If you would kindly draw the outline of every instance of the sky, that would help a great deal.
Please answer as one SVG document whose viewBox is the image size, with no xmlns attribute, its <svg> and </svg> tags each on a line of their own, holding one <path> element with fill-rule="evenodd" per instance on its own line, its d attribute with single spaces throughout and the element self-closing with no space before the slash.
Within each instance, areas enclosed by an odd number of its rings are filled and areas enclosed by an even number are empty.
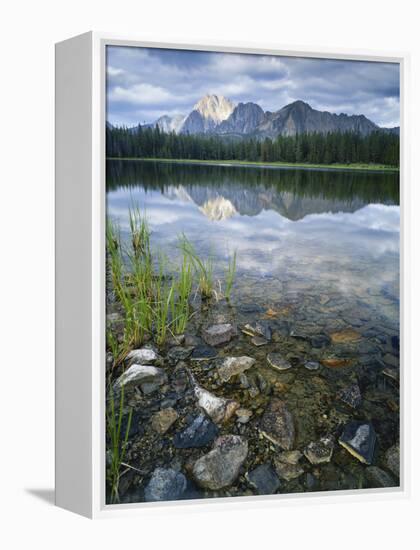
<svg viewBox="0 0 420 550">
<path fill-rule="evenodd" d="M 316 109 L 334 113 L 363 114 L 380 126 L 388 127 L 399 126 L 399 65 L 391 63 L 305 58 L 278 56 L 194 51 L 116 46 L 107 46 L 107 120 L 115 125 L 133 126 L 138 124 L 153 123 L 162 115 L 188 114 L 198 100 L 207 94 L 224 95 L 235 103 L 252 101 L 259 104 L 264 110 L 275 111 L 296 100 L 303 100 Z"/>
</svg>

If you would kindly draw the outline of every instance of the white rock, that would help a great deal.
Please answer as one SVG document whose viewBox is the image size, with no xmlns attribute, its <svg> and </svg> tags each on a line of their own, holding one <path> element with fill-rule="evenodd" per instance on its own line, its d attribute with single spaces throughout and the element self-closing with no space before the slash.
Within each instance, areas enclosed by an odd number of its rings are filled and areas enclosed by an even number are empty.
<svg viewBox="0 0 420 550">
<path fill-rule="evenodd" d="M 134 364 L 126 370 L 116 381 L 114 385 L 115 390 L 123 387 L 134 386 L 149 382 L 154 382 L 161 381 L 163 384 L 166 379 L 166 375 L 164 370 L 153 366 Z"/>
<path fill-rule="evenodd" d="M 126 360 L 130 364 L 135 363 L 141 365 L 149 365 L 154 363 L 158 358 L 158 354 L 153 348 L 149 347 L 144 347 L 139 349 L 133 350 L 127 354 Z"/>
<path fill-rule="evenodd" d="M 216 396 L 210 392 L 197 385 L 195 385 L 194 392 L 198 402 L 198 406 L 216 423 L 220 424 L 229 420 L 240 405 L 235 401 Z"/>
</svg>

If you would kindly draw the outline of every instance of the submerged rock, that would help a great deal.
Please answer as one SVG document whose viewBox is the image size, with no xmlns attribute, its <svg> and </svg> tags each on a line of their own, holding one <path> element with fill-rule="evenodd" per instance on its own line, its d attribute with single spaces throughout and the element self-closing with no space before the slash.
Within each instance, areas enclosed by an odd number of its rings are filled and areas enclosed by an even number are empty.
<svg viewBox="0 0 420 550">
<path fill-rule="evenodd" d="M 195 348 L 190 357 L 191 360 L 198 361 L 213 359 L 213 358 L 217 357 L 218 353 L 216 349 L 210 346 L 204 345 L 200 345 L 196 347 Z"/>
<path fill-rule="evenodd" d="M 318 370 L 320 367 L 320 363 L 316 361 L 305 361 L 304 366 L 307 370 Z"/>
<path fill-rule="evenodd" d="M 395 444 L 395 445 L 391 447 L 386 451 L 385 456 L 385 462 L 387 467 L 396 477 L 400 478 L 400 448 L 399 444 Z"/>
<path fill-rule="evenodd" d="M 386 472 L 380 468 L 376 466 L 368 466 L 365 471 L 366 477 L 372 486 L 385 488 L 386 487 L 394 487 L 399 484 Z"/>
<path fill-rule="evenodd" d="M 323 463 L 330 462 L 333 453 L 334 445 L 334 439 L 330 436 L 326 436 L 315 442 L 310 442 L 304 450 L 304 454 L 311 464 L 315 465 Z"/>
<path fill-rule="evenodd" d="M 330 338 L 327 335 L 323 334 L 319 334 L 312 336 L 310 340 L 313 348 L 322 348 L 328 346 L 331 342 Z"/>
<path fill-rule="evenodd" d="M 180 346 L 176 346 L 171 348 L 168 352 L 167 357 L 170 363 L 174 365 L 180 361 L 184 361 L 186 359 L 190 356 L 194 348 L 190 347 L 186 347 L 186 348 Z"/>
<path fill-rule="evenodd" d="M 171 469 L 156 468 L 153 473 L 148 485 L 146 486 L 144 495 L 146 502 L 157 501 L 167 501 L 181 499 L 187 487 L 187 481 L 185 476 L 181 472 Z"/>
<path fill-rule="evenodd" d="M 152 365 L 159 357 L 158 353 L 153 347 L 149 346 L 145 346 L 145 347 L 138 349 L 132 351 L 127 354 L 126 361 L 130 364 L 135 363 L 141 365 Z"/>
<path fill-rule="evenodd" d="M 346 425 L 339 439 L 339 443 L 362 463 L 371 464 L 373 459 L 376 440 L 376 433 L 371 423 L 364 422 L 353 421 Z"/>
<path fill-rule="evenodd" d="M 118 378 L 114 384 L 114 389 L 118 389 L 146 384 L 147 383 L 157 384 L 157 386 L 164 384 L 168 379 L 164 370 L 153 366 L 133 364 Z"/>
<path fill-rule="evenodd" d="M 258 466 L 254 469 L 246 474 L 245 476 L 249 484 L 256 490 L 258 494 L 262 495 L 269 494 L 273 494 L 281 487 L 281 483 L 276 473 L 270 464 L 263 464 Z"/>
<path fill-rule="evenodd" d="M 207 344 L 211 346 L 215 346 L 223 344 L 229 342 L 236 334 L 236 329 L 232 324 L 228 323 L 224 323 L 222 324 L 218 324 L 212 325 L 204 329 L 202 335 L 204 340 Z"/>
<path fill-rule="evenodd" d="M 352 360 L 344 358 L 332 357 L 328 358 L 326 358 L 321 361 L 322 365 L 329 368 L 334 368 L 332 369 L 347 367 L 351 365 L 352 365 Z"/>
<path fill-rule="evenodd" d="M 282 461 L 277 458 L 274 461 L 276 471 L 279 477 L 287 481 L 290 481 L 299 477 L 305 472 L 299 464 L 290 464 Z"/>
<path fill-rule="evenodd" d="M 212 450 L 194 463 L 192 474 L 194 479 L 199 486 L 206 489 L 217 490 L 230 485 L 235 481 L 239 474 L 240 468 L 247 457 L 248 449 L 248 443 L 244 437 L 233 435 L 225 435 L 218 438 L 215 442 Z"/>
<path fill-rule="evenodd" d="M 382 359 L 385 364 L 389 366 L 394 368 L 398 368 L 399 366 L 399 358 L 394 355 L 388 353 L 384 355 Z"/>
<path fill-rule="evenodd" d="M 217 436 L 219 432 L 218 428 L 206 415 L 200 414 L 181 432 L 177 433 L 174 437 L 173 441 L 175 448 L 197 448 L 205 446 L 212 442 Z"/>
<path fill-rule="evenodd" d="M 276 370 L 281 371 L 287 370 L 291 368 L 293 368 L 292 367 L 291 363 L 280 354 L 278 353 L 269 353 L 267 356 L 267 362 L 270 366 Z"/>
<path fill-rule="evenodd" d="M 254 336 L 251 340 L 252 344 L 257 347 L 260 347 L 267 344 L 268 342 L 266 339 L 260 336 Z"/>
<path fill-rule="evenodd" d="M 339 399 L 348 405 L 353 408 L 358 408 L 362 403 L 362 397 L 359 385 L 355 383 L 339 391 L 337 395 Z"/>
<path fill-rule="evenodd" d="M 274 398 L 269 403 L 264 413 L 259 426 L 259 430 L 262 435 L 275 444 L 280 446 L 284 450 L 291 450 L 293 447 L 295 436 L 295 432 L 292 414 L 288 410 L 285 403 L 281 399 Z"/>
<path fill-rule="evenodd" d="M 303 455 L 302 454 L 299 450 L 293 450 L 291 451 L 285 451 L 278 454 L 276 458 L 281 462 L 288 464 L 296 464 L 299 462 Z"/>
<path fill-rule="evenodd" d="M 303 468 L 299 464 L 300 459 L 304 455 L 298 450 L 294 450 L 292 451 L 285 451 L 278 454 L 275 458 L 274 462 L 276 470 L 279 476 L 286 481 L 290 481 L 297 478 L 301 476 L 304 472 Z"/>
<path fill-rule="evenodd" d="M 361 337 L 360 333 L 352 329 L 345 329 L 341 331 L 335 332 L 330 334 L 331 341 L 336 344 L 343 343 L 353 343 L 359 341 Z"/>
<path fill-rule="evenodd" d="M 219 377 L 222 382 L 227 382 L 233 377 L 241 374 L 252 367 L 255 363 L 255 359 L 247 356 L 242 356 L 240 357 L 228 357 L 224 359 L 221 365 L 217 368 L 217 372 Z"/>
<path fill-rule="evenodd" d="M 257 321 L 253 324 L 247 324 L 241 329 L 243 333 L 249 336 L 254 337 L 262 337 L 267 341 L 271 341 L 272 337 L 272 332 L 269 324 L 263 321 Z"/>
<path fill-rule="evenodd" d="M 173 408 L 169 407 L 159 411 L 152 416 L 151 421 L 152 428 L 159 434 L 165 434 L 178 418 L 178 414 Z"/>
</svg>

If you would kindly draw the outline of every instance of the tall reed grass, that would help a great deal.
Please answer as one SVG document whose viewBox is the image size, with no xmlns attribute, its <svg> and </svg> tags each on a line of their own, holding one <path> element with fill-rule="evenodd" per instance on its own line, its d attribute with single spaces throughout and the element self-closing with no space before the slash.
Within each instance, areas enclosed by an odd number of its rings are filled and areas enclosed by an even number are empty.
<svg viewBox="0 0 420 550">
<path fill-rule="evenodd" d="M 150 242 L 150 230 L 146 219 L 139 209 L 134 207 L 129 209 L 129 239 L 123 244 L 119 227 L 108 219 L 106 237 L 108 268 L 112 286 L 117 302 L 123 311 L 124 323 L 124 331 L 122 342 L 117 339 L 111 330 L 107 330 L 107 345 L 114 357 L 114 365 L 120 364 L 131 349 L 141 344 L 147 339 L 154 338 L 159 346 L 163 346 L 169 334 L 178 335 L 184 332 L 191 317 L 191 308 L 190 304 L 195 278 L 202 298 L 207 299 L 218 294 L 214 291 L 214 264 L 212 255 L 205 259 L 201 258 L 185 235 L 180 235 L 179 248 L 182 254 L 182 263 L 174 269 L 170 268 L 168 261 L 161 255 L 157 260 L 152 254 Z M 236 252 L 229 264 L 226 276 L 225 296 L 229 301 L 236 269 Z"/>
<path fill-rule="evenodd" d="M 211 298 L 214 294 L 214 283 L 213 278 L 214 264 L 212 256 L 210 256 L 206 259 L 201 259 L 194 247 L 184 234 L 182 234 L 179 243 L 179 247 L 185 256 L 189 258 L 193 265 L 198 276 L 198 287 L 203 298 Z"/>
<path fill-rule="evenodd" d="M 228 302 L 229 301 L 230 301 L 231 294 L 234 281 L 236 273 L 236 263 L 237 255 L 236 250 L 233 255 L 229 260 L 228 268 L 226 274 L 225 296 Z"/>
<path fill-rule="evenodd" d="M 113 392 L 111 389 L 109 403 L 106 414 L 107 426 L 107 434 L 109 439 L 108 450 L 107 481 L 110 488 L 110 497 L 111 503 L 119 503 L 119 485 L 121 474 L 121 466 L 124 461 L 129 433 L 132 419 L 132 408 L 129 412 L 124 434 L 122 428 L 124 400 L 124 387 L 122 387 L 119 399 L 119 405 L 117 410 Z"/>
</svg>

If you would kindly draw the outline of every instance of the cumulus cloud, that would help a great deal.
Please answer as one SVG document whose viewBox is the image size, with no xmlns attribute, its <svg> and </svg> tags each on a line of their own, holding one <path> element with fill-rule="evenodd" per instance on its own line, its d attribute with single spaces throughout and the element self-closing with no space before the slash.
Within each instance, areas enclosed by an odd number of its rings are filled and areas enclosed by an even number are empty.
<svg viewBox="0 0 420 550">
<path fill-rule="evenodd" d="M 139 123 L 154 122 L 158 116 L 168 113 L 188 113 L 199 98 L 208 93 L 216 93 L 225 95 L 235 102 L 255 101 L 266 110 L 275 111 L 294 100 L 302 99 L 315 108 L 336 113 L 363 114 L 381 126 L 394 126 L 399 124 L 399 68 L 397 64 L 387 63 L 247 54 L 237 54 L 196 51 L 110 46 L 107 50 L 107 98 L 108 120 L 115 124 L 135 125 Z"/>
</svg>

